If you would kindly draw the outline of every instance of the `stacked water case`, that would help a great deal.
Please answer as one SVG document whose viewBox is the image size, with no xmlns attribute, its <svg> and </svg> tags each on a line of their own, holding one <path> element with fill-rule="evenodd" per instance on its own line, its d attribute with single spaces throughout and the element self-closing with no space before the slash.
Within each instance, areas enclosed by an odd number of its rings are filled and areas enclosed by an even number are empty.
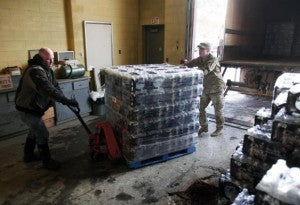
<svg viewBox="0 0 300 205">
<path fill-rule="evenodd" d="M 254 191 L 257 184 L 278 159 L 285 159 L 288 165 L 294 167 L 292 166 L 300 167 L 300 74 L 296 73 L 285 73 L 278 78 L 275 85 L 271 109 L 262 108 L 256 113 L 254 126 L 248 130 L 244 136 L 244 139 L 237 148 L 231 158 L 230 171 L 220 178 L 220 186 L 223 190 L 225 195 L 226 189 L 235 190 L 236 194 L 244 187 L 248 188 L 250 191 Z"/>
<path fill-rule="evenodd" d="M 279 159 L 277 163 L 273 165 L 271 169 L 270 168 L 256 187 L 255 200 L 255 205 L 267 205 L 272 204 L 285 205 L 289 205 L 293 204 L 297 205 L 300 204 L 300 168 L 296 167 L 289 168 L 284 160 Z"/>
<path fill-rule="evenodd" d="M 203 73 L 195 69 L 164 64 L 146 65 L 117 66 L 106 69 L 105 74 L 106 93 L 105 94 L 105 102 L 108 109 L 107 113 L 107 117 L 114 127 L 122 148 L 123 155 L 128 162 L 134 162 L 144 160 L 185 149 L 192 147 L 197 143 L 199 125 L 198 118 L 199 112 L 198 108 L 200 99 L 199 97 L 202 93 L 202 87 Z"/>
</svg>

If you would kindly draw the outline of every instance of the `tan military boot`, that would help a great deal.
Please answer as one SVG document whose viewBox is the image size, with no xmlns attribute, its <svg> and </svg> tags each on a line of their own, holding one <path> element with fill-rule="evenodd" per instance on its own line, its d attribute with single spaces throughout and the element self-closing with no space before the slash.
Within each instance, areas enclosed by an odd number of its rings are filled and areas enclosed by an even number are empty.
<svg viewBox="0 0 300 205">
<path fill-rule="evenodd" d="M 219 136 L 223 134 L 223 129 L 221 128 L 217 128 L 211 135 L 211 137 L 215 137 Z"/>
<path fill-rule="evenodd" d="M 204 133 L 208 132 L 208 127 L 201 127 L 198 132 L 199 137 L 202 133 Z"/>
</svg>

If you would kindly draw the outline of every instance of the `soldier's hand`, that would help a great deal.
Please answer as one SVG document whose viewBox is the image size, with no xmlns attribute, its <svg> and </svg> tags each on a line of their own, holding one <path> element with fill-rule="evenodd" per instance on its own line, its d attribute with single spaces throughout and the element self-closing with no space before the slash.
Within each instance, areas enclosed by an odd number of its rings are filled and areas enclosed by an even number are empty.
<svg viewBox="0 0 300 205">
<path fill-rule="evenodd" d="M 180 64 L 185 65 L 189 62 L 188 61 L 187 59 L 182 59 L 180 62 Z"/>
</svg>

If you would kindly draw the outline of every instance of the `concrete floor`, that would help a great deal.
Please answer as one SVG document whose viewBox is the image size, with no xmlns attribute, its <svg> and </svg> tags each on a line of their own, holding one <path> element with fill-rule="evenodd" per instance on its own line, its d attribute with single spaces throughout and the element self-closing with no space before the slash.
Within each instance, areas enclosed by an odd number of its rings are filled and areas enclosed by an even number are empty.
<svg viewBox="0 0 300 205">
<path fill-rule="evenodd" d="M 115 162 L 104 160 L 100 162 L 90 162 L 88 154 L 88 149 L 87 136 L 83 129 L 77 121 L 73 121 L 50 129 L 50 144 L 53 157 L 63 162 L 63 166 L 61 170 L 57 172 L 48 171 L 43 169 L 40 162 L 35 162 L 27 164 L 22 162 L 23 151 L 23 144 L 26 136 L 23 135 L 0 142 L 0 204 L 111 204 L 167 204 L 169 199 L 168 194 L 178 191 L 185 191 L 195 180 L 211 176 L 217 175 L 229 168 L 230 157 L 243 136 L 244 131 L 230 127 L 226 127 L 223 137 L 212 138 L 207 134 L 200 138 L 198 143 L 196 152 L 186 156 L 150 166 L 138 169 L 129 169 L 123 161 Z M 95 117 L 90 116 L 85 119 L 91 124 L 96 121 Z M 210 131 L 214 130 L 214 124 L 210 123 Z"/>
<path fill-rule="evenodd" d="M 184 191 L 197 180 L 201 179 L 216 178 L 230 166 L 230 157 L 246 131 L 229 126 L 225 126 L 224 136 L 213 138 L 208 135 L 214 130 L 215 123 L 209 122 L 209 133 L 199 138 L 199 142 L 195 153 L 178 158 L 165 162 L 138 169 L 129 169 L 124 161 L 119 161 L 115 162 L 107 160 L 103 160 L 99 162 L 91 162 L 88 153 L 88 138 L 83 128 L 77 120 L 75 120 L 50 129 L 50 140 L 49 144 L 52 152 L 53 157 L 63 163 L 62 169 L 56 172 L 46 170 L 42 168 L 41 162 L 35 162 L 27 164 L 23 163 L 22 159 L 23 155 L 23 146 L 26 135 L 22 135 L 9 139 L 0 141 L 0 204 L 105 204 L 113 205 L 116 204 L 172 204 L 169 194 L 180 191 Z M 85 118 L 92 130 L 94 125 L 100 119 L 94 116 L 90 116 Z M 247 113 L 248 119 L 253 118 L 255 111 Z"/>
<path fill-rule="evenodd" d="M 262 107 L 269 108 L 271 108 L 271 103 L 272 99 L 271 97 L 267 97 L 248 95 L 244 94 L 234 91 L 229 91 L 225 97 L 224 110 L 224 116 L 226 121 L 229 122 L 242 125 L 244 126 L 249 127 L 253 126 L 254 122 L 254 116 L 257 111 Z M 213 106 L 209 106 L 207 109 L 208 116 L 214 118 L 214 110 Z"/>
</svg>

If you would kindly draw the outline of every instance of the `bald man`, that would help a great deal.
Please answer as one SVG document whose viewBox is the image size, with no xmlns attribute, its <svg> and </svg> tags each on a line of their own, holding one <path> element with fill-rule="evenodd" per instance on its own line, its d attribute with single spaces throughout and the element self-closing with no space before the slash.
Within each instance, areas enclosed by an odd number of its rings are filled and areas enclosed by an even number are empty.
<svg viewBox="0 0 300 205">
<path fill-rule="evenodd" d="M 60 163 L 52 159 L 49 151 L 48 142 L 49 133 L 42 119 L 43 114 L 49 107 L 53 105 L 54 101 L 57 101 L 63 104 L 75 107 L 79 107 L 78 102 L 74 99 L 70 99 L 66 98 L 60 89 L 56 80 L 52 68 L 54 54 L 52 50 L 48 48 L 41 48 L 38 54 L 28 61 L 28 67 L 23 74 L 17 89 L 15 102 L 16 104 L 16 109 L 20 111 L 21 118 L 24 123 L 26 123 L 29 128 L 29 132 L 24 147 L 24 162 L 28 163 L 39 159 L 34 154 L 35 145 L 37 144 L 41 159 L 45 168 L 51 170 L 56 170 L 60 168 Z"/>
</svg>

